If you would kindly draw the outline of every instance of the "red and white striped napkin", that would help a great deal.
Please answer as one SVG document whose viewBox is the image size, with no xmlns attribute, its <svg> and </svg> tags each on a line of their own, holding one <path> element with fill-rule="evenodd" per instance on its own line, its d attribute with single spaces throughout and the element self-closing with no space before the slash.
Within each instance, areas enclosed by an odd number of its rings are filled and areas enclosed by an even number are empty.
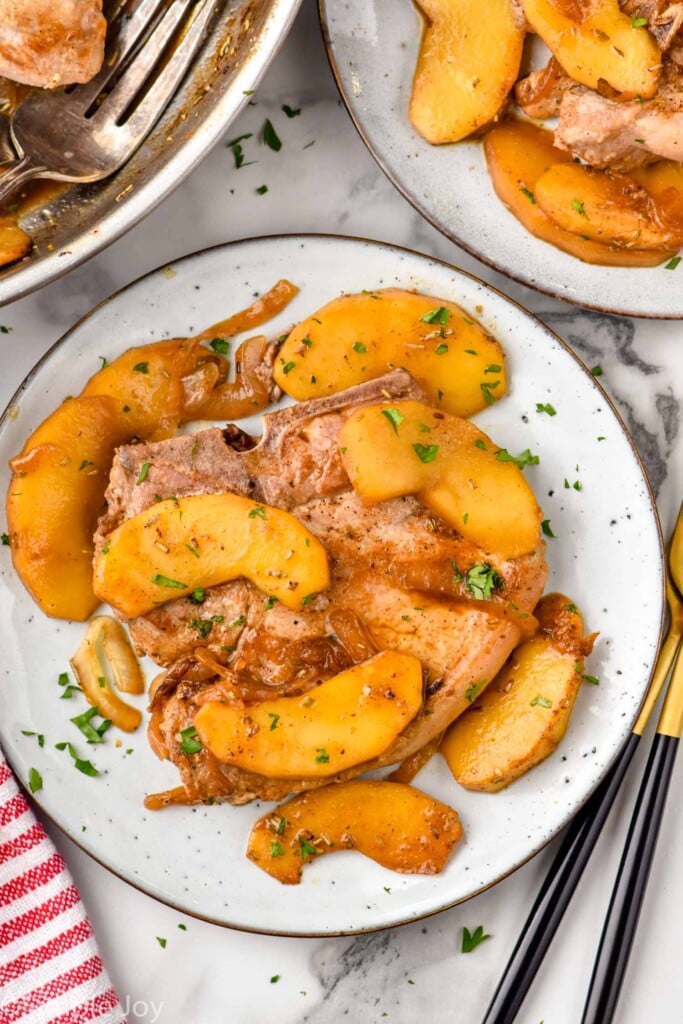
<svg viewBox="0 0 683 1024">
<path fill-rule="evenodd" d="M 92 930 L 78 891 L 61 857 L 30 808 L 0 750 L 0 1024 L 125 1024 L 124 1014 L 100 957 Z"/>
</svg>

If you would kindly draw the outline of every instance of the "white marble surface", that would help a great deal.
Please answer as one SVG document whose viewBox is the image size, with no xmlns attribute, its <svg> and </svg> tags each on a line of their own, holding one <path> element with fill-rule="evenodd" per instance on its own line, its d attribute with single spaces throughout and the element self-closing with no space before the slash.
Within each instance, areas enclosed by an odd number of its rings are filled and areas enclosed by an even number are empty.
<svg viewBox="0 0 683 1024">
<path fill-rule="evenodd" d="M 231 151 L 220 145 L 182 187 L 129 235 L 67 278 L 1 311 L 0 321 L 14 329 L 0 351 L 0 404 L 4 405 L 27 371 L 60 334 L 95 303 L 148 269 L 195 249 L 242 236 L 301 231 L 340 232 L 388 240 L 425 251 L 474 271 L 523 302 L 569 341 L 586 362 L 604 366 L 603 381 L 633 433 L 656 489 L 665 533 L 671 528 L 683 489 L 683 447 L 680 404 L 683 397 L 683 331 L 679 322 L 642 322 L 585 313 L 516 287 L 477 264 L 429 227 L 393 189 L 369 157 L 342 108 L 325 58 L 313 3 L 307 0 L 289 39 L 246 111 L 226 133 L 226 139 L 260 128 L 270 115 L 284 142 L 278 154 L 248 139 L 244 155 L 258 162 L 236 171 Z M 478 1023 L 553 851 L 548 850 L 487 894 L 424 922 L 355 939 L 299 940 L 234 933 L 182 916 L 133 890 L 83 855 L 70 841 L 52 831 L 80 886 L 113 979 L 133 1021 L 159 1021 L 163 1024 L 261 1024 L 266 1021 L 336 1024 L 346 1018 L 359 1024 Z M 680 1020 L 683 992 L 680 952 L 683 941 L 683 838 L 683 757 L 677 767 L 641 923 L 617 1017 L 619 1024 Z M 519 1016 L 520 1024 L 578 1024 L 601 923 L 643 760 L 643 750 L 547 960 Z M 482 923 L 493 938 L 466 957 L 459 952 L 461 928 Z M 302 111 L 291 121 L 280 110 L 282 102 Z M 601 581 L 599 585 L 638 586 L 638 580 Z M 168 938 L 165 950 L 155 936 Z"/>
</svg>

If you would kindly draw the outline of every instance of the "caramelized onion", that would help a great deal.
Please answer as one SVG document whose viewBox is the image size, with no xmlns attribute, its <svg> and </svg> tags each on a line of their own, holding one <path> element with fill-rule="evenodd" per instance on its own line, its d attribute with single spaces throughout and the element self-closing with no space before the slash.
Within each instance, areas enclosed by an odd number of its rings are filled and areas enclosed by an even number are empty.
<svg viewBox="0 0 683 1024">
<path fill-rule="evenodd" d="M 171 789 L 152 794 L 147 795 L 144 800 L 144 805 L 146 809 L 153 811 L 159 810 L 172 805 L 188 805 L 194 802 L 188 794 L 183 785 Z"/>
<path fill-rule="evenodd" d="M 421 748 L 416 751 L 399 765 L 388 777 L 388 781 L 409 784 L 412 780 L 437 751 L 440 745 L 443 734 L 443 732 L 433 738 Z"/>
<path fill-rule="evenodd" d="M 331 611 L 327 620 L 328 627 L 337 637 L 339 642 L 350 658 L 352 663 L 357 664 L 367 660 L 379 652 L 373 640 L 366 625 L 358 615 L 350 609 L 342 608 Z"/>
<path fill-rule="evenodd" d="M 269 344 L 264 336 L 256 336 L 240 344 L 235 357 L 235 380 L 231 382 L 225 381 L 216 385 L 201 402 L 192 404 L 192 418 L 209 420 L 230 419 L 240 419 L 258 412 L 269 403 L 271 390 L 270 372 L 265 362 Z"/>
</svg>

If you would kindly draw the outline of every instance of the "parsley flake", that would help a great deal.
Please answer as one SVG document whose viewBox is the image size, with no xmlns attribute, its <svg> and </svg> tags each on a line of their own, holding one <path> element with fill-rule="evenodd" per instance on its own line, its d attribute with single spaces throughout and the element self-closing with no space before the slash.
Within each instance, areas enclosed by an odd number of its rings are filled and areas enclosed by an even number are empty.
<svg viewBox="0 0 683 1024">
<path fill-rule="evenodd" d="M 280 107 L 287 117 L 291 119 L 301 114 L 301 108 L 291 108 L 288 104 L 284 104 Z"/>
<path fill-rule="evenodd" d="M 220 338 L 214 338 L 209 343 L 211 348 L 218 354 L 223 355 L 227 355 L 230 350 L 230 343 L 228 340 Z"/>
<path fill-rule="evenodd" d="M 425 313 L 420 319 L 423 322 L 432 324 L 433 323 L 444 325 L 448 324 L 450 316 L 450 311 L 446 308 L 441 306 Z"/>
<path fill-rule="evenodd" d="M 39 772 L 32 766 L 29 771 L 28 782 L 31 793 L 34 794 L 43 788 L 43 779 Z"/>
<path fill-rule="evenodd" d="M 477 600 L 490 599 L 494 592 L 502 590 L 504 586 L 504 580 L 489 563 L 477 563 L 468 570 L 464 579 L 466 587 Z"/>
<path fill-rule="evenodd" d="M 530 707 L 539 706 L 548 709 L 552 709 L 552 701 L 539 694 L 530 702 Z"/>
<path fill-rule="evenodd" d="M 263 143 L 275 152 L 279 152 L 282 147 L 282 143 L 270 119 L 266 119 L 262 132 L 262 139 Z"/>
<path fill-rule="evenodd" d="M 144 482 L 147 478 L 151 462 L 147 461 L 142 466 L 136 480 L 136 485 L 139 485 Z"/>
<path fill-rule="evenodd" d="M 316 748 L 316 753 L 315 762 L 320 763 L 327 764 L 330 760 L 328 751 L 324 747 Z"/>
<path fill-rule="evenodd" d="M 149 374 L 149 362 L 144 361 L 136 364 L 133 368 L 133 372 L 145 374 Z"/>
<path fill-rule="evenodd" d="M 581 216 L 587 219 L 590 219 L 587 214 L 585 210 L 583 202 L 579 201 L 578 199 L 574 198 L 571 203 L 572 208 Z"/>
<path fill-rule="evenodd" d="M 388 409 L 383 409 L 382 414 L 390 423 L 393 428 L 395 433 L 398 434 L 398 428 L 405 418 L 397 409 L 392 408 Z"/>
<path fill-rule="evenodd" d="M 197 753 L 203 749 L 203 745 L 198 738 L 197 729 L 193 726 L 189 726 L 179 732 L 181 739 L 180 746 L 183 753 L 189 755 Z"/>
<path fill-rule="evenodd" d="M 172 579 L 157 573 L 150 579 L 154 584 L 165 587 L 175 589 L 186 589 L 187 585 L 186 583 Z"/>
<path fill-rule="evenodd" d="M 424 445 L 417 443 L 412 445 L 413 449 L 422 463 L 429 463 L 433 462 L 439 450 L 439 446 L 434 444 L 428 445 Z"/>
<path fill-rule="evenodd" d="M 549 403 L 536 403 L 536 413 L 545 413 L 551 416 L 555 416 L 556 412 L 555 408 Z"/>
<path fill-rule="evenodd" d="M 582 680 L 592 685 L 600 685 L 600 682 L 598 678 L 592 675 L 588 674 L 582 674 Z"/>
<path fill-rule="evenodd" d="M 670 261 L 666 264 L 664 269 L 669 270 L 676 270 L 681 261 L 682 257 L 680 256 L 675 256 L 670 259 Z"/>
<path fill-rule="evenodd" d="M 467 927 L 463 927 L 462 934 L 461 953 L 470 953 L 483 942 L 492 937 L 490 934 L 486 934 L 482 925 L 480 925 L 471 933 Z"/>
<path fill-rule="evenodd" d="M 465 694 L 467 700 L 471 703 L 473 702 L 487 683 L 487 679 L 483 679 L 472 685 L 466 689 Z"/>
<path fill-rule="evenodd" d="M 367 353 L 367 348 L 361 341 L 356 341 L 353 346 L 353 350 L 357 353 L 362 354 Z"/>
<path fill-rule="evenodd" d="M 532 205 L 536 205 L 536 201 L 534 193 L 524 186 L 520 186 L 520 191 L 528 200 Z"/>
<path fill-rule="evenodd" d="M 266 520 L 266 514 L 265 509 L 263 505 L 257 505 L 248 512 L 248 518 L 253 519 L 257 517 Z"/>
<path fill-rule="evenodd" d="M 540 461 L 539 456 L 532 454 L 528 448 L 518 456 L 513 456 L 505 449 L 500 449 L 496 454 L 496 460 L 503 462 L 509 462 L 513 463 L 521 470 L 530 465 L 537 465 Z"/>
<path fill-rule="evenodd" d="M 541 522 L 541 527 L 543 535 L 552 538 L 556 538 L 556 536 L 552 530 L 551 525 L 551 520 L 546 519 Z"/>
</svg>

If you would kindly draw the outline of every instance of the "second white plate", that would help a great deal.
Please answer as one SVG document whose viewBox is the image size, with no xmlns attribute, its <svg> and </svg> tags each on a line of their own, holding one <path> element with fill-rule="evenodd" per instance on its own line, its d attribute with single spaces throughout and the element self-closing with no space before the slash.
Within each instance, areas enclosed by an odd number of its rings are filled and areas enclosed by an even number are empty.
<svg viewBox="0 0 683 1024">
<path fill-rule="evenodd" d="M 521 283 L 577 305 L 625 315 L 664 318 L 683 318 L 682 264 L 678 274 L 664 268 L 621 268 L 589 265 L 532 236 L 497 198 L 487 171 L 481 142 L 474 141 L 442 146 L 432 146 L 419 135 L 408 120 L 408 107 L 423 25 L 414 3 L 404 0 L 318 0 L 331 65 L 343 98 L 363 141 L 391 181 L 428 221 L 474 256 Z"/>
</svg>

